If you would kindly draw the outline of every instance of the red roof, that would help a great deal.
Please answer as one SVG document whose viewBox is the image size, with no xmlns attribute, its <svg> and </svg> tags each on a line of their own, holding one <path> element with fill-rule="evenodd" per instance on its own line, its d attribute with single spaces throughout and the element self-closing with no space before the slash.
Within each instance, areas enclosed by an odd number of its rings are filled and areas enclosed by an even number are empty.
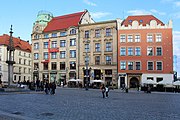
<svg viewBox="0 0 180 120">
<path fill-rule="evenodd" d="M 157 21 L 157 25 L 158 24 L 164 25 L 164 23 L 152 15 L 140 15 L 138 16 L 129 16 L 123 21 L 122 25 L 129 26 L 127 25 L 132 25 L 132 22 L 136 20 L 137 22 L 138 20 L 139 24 L 143 24 L 141 25 L 146 26 L 146 24 L 149 24 L 150 26 L 150 21 L 152 20 L 156 20 Z"/>
<path fill-rule="evenodd" d="M 22 40 L 19 38 L 17 38 L 13 37 L 14 47 L 17 49 L 19 49 L 23 51 L 31 52 L 31 45 L 26 41 Z M 4 35 L 0 36 L 0 45 L 6 45 L 6 47 L 9 43 L 10 36 L 6 34 L 2 34 Z"/>
<path fill-rule="evenodd" d="M 44 30 L 44 32 L 49 32 L 53 31 L 60 30 L 68 28 L 72 26 L 78 26 L 79 21 L 80 23 L 81 16 L 86 12 L 77 12 L 79 13 L 75 13 L 61 16 L 55 17 L 50 21 Z"/>
</svg>

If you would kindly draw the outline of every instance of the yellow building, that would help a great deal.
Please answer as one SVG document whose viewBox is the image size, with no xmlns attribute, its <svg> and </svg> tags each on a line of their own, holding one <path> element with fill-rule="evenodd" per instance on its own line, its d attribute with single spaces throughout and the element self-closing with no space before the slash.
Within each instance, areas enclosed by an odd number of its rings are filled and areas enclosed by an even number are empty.
<svg viewBox="0 0 180 120">
<path fill-rule="evenodd" d="M 79 45 L 79 63 L 80 79 L 83 79 L 85 84 L 86 82 L 86 77 L 88 77 L 90 83 L 93 83 L 90 81 L 97 80 L 102 80 L 105 84 L 112 85 L 117 85 L 117 24 L 116 20 L 111 20 L 113 21 L 96 22 L 98 23 L 85 24 L 79 25 L 80 36 Z M 86 76 L 86 61 L 88 64 L 89 76 Z"/>
</svg>

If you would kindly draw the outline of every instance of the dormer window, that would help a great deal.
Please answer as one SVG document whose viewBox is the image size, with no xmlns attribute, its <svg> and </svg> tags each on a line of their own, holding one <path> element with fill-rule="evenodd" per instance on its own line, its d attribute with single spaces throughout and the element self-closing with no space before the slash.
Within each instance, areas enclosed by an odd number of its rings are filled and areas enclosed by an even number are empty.
<svg viewBox="0 0 180 120">
<path fill-rule="evenodd" d="M 144 22 L 142 21 L 144 20 L 140 20 L 140 23 Z"/>
<path fill-rule="evenodd" d="M 52 37 L 55 38 L 53 37 L 57 37 L 57 33 L 52 33 Z"/>
<path fill-rule="evenodd" d="M 132 20 L 129 20 L 129 23 L 132 23 Z"/>
<path fill-rule="evenodd" d="M 76 28 L 75 30 L 74 28 L 70 30 L 70 34 L 73 35 L 71 34 L 76 34 Z"/>
</svg>

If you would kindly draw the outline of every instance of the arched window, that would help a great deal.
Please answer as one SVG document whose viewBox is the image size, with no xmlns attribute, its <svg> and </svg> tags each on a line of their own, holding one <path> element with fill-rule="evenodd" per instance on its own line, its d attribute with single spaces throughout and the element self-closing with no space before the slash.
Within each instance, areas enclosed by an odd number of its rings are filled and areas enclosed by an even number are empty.
<svg viewBox="0 0 180 120">
<path fill-rule="evenodd" d="M 70 30 L 70 34 L 76 34 L 76 28 L 75 30 L 74 28 Z"/>
</svg>

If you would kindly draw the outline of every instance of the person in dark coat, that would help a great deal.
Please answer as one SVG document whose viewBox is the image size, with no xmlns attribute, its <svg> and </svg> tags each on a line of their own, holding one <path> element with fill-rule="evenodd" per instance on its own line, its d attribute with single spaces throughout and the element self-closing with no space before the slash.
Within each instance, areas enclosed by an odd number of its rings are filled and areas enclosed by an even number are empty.
<svg viewBox="0 0 180 120">
<path fill-rule="evenodd" d="M 103 98 L 105 98 L 105 88 L 104 83 L 101 87 L 101 91 L 102 91 Z"/>
<path fill-rule="evenodd" d="M 48 94 L 49 94 L 50 86 L 49 85 L 49 81 L 47 80 L 45 84 L 45 93 Z"/>
<path fill-rule="evenodd" d="M 55 93 L 56 85 L 54 81 L 51 85 L 51 94 L 54 95 L 55 95 Z"/>
</svg>

